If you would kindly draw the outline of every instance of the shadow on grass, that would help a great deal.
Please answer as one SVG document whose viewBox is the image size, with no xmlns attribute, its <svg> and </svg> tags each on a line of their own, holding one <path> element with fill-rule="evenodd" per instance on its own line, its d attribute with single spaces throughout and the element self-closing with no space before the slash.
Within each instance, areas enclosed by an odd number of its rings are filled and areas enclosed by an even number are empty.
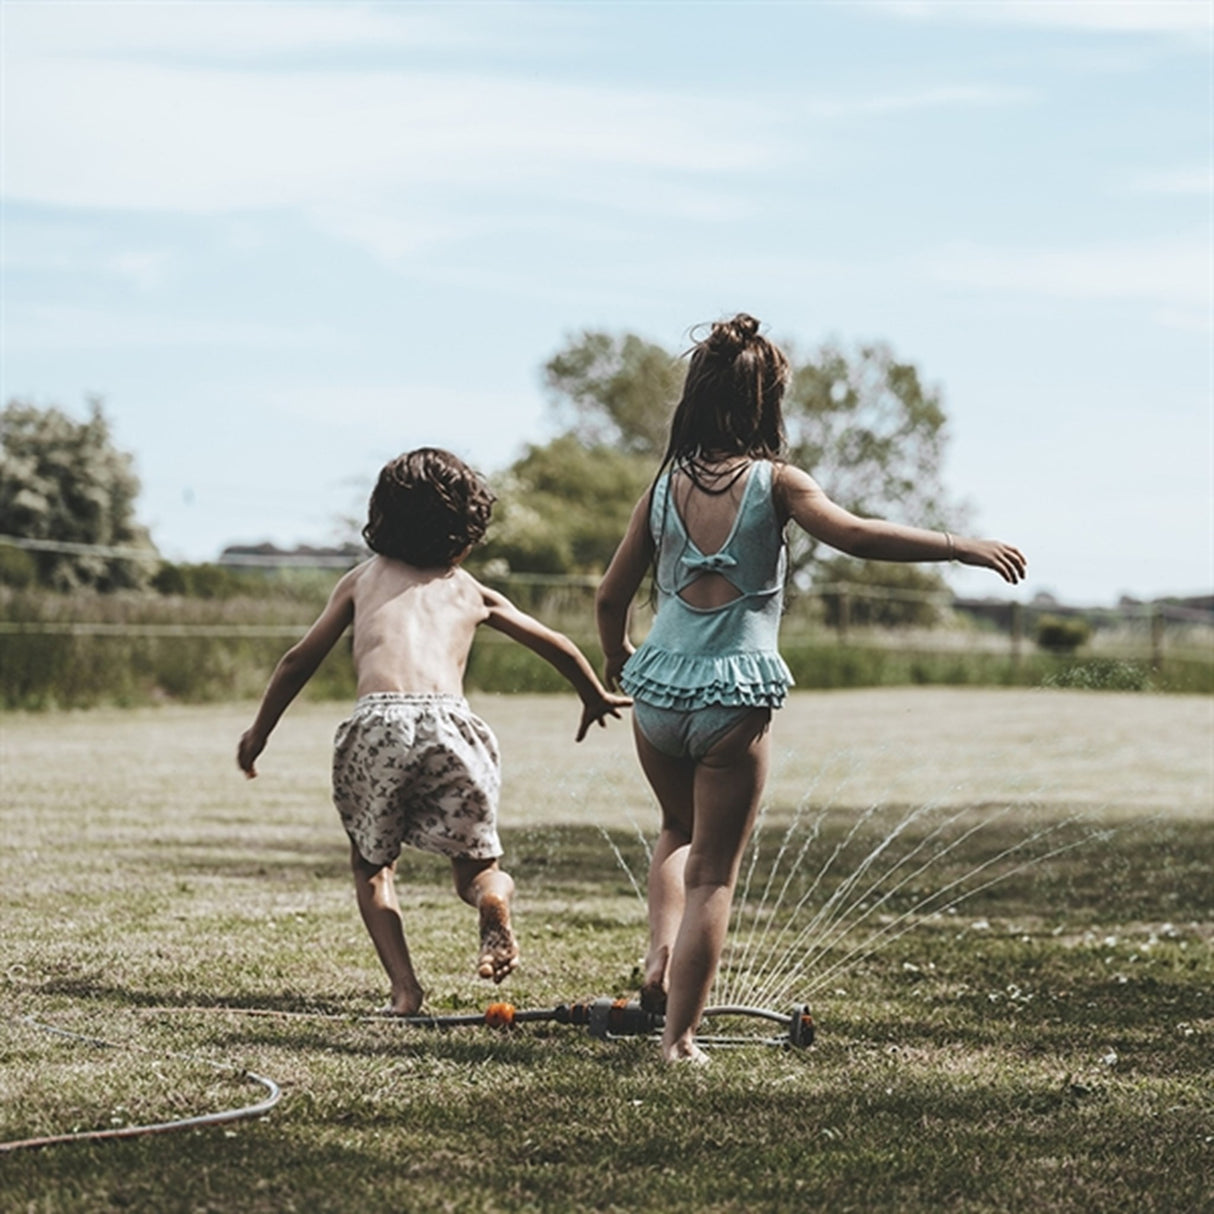
<svg viewBox="0 0 1214 1214">
<path fill-rule="evenodd" d="M 966 901 L 967 913 L 1088 918 L 1094 922 L 1214 917 L 1214 896 L 1208 874 L 1214 866 L 1214 821 L 1138 819 L 1098 829 L 1064 811 L 1034 808 L 1002 814 L 1000 806 L 976 807 L 932 837 L 939 815 L 900 825 L 912 808 L 888 805 L 865 819 L 865 810 L 832 809 L 815 825 L 816 810 L 807 810 L 787 836 L 788 811 L 772 811 L 757 833 L 758 860 L 750 880 L 750 898 L 758 899 L 782 848 L 776 886 L 786 883 L 785 905 L 793 905 L 811 889 L 818 903 L 830 897 L 875 852 L 882 858 L 869 877 L 887 870 L 898 857 L 923 847 L 912 866 L 940 853 L 914 880 L 892 895 L 885 909 L 898 914 L 954 882 L 982 884 L 1007 875 Z M 590 825 L 572 824 L 502 830 L 503 864 L 529 896 L 633 896 L 644 889 L 652 831 L 644 839 L 634 830 L 602 831 Z M 170 866 L 176 874 L 246 882 L 348 881 L 348 858 L 340 834 L 331 841 L 296 840 L 260 832 L 239 842 L 207 839 L 160 840 L 129 851 L 132 865 Z M 418 887 L 450 887 L 450 864 L 444 859 L 405 848 L 398 862 L 398 883 Z M 1062 844 L 1070 848 L 1063 854 L 1037 859 Z M 1031 843 L 1034 832 L 1051 832 Z"/>
<path fill-rule="evenodd" d="M 592 890 L 603 897 L 636 892 L 612 847 L 613 843 L 642 888 L 648 860 L 642 842 L 635 833 L 611 832 L 609 839 L 596 827 L 559 825 L 502 830 L 502 867 L 533 889 L 543 892 Z M 330 841 L 292 840 L 266 833 L 235 842 L 212 839 L 162 839 L 124 850 L 123 855 L 133 868 L 148 864 L 169 868 L 182 877 L 198 876 L 223 880 L 291 882 L 309 880 L 349 881 L 348 848 L 338 831 Z M 398 858 L 397 879 L 401 885 L 450 887 L 452 877 L 449 860 L 405 847 Z"/>
<path fill-rule="evenodd" d="M 217 995 L 212 988 L 197 992 L 174 990 L 144 990 L 92 978 L 71 977 L 51 979 L 25 987 L 30 993 L 47 996 L 63 996 L 103 1003 L 115 1008 L 155 1009 L 162 1008 L 174 1011 L 198 1010 L 221 1012 L 225 1010 L 253 1015 L 260 1014 L 357 1016 L 349 1009 L 301 995 L 287 993 L 278 995 L 259 992 L 254 996 L 247 994 Z"/>
</svg>

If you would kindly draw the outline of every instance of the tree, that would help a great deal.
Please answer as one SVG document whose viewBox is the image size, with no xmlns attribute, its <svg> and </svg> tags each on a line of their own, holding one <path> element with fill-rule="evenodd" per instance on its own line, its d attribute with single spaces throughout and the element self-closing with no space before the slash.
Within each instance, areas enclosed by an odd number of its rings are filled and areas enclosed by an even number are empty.
<svg viewBox="0 0 1214 1214">
<path fill-rule="evenodd" d="M 615 446 L 627 454 L 658 458 L 665 450 L 670 413 L 680 394 L 684 369 L 679 360 L 657 345 L 630 333 L 616 336 L 600 332 L 585 331 L 551 358 L 545 367 L 545 381 L 558 412 L 565 406 L 571 407 L 573 425 L 569 432 L 589 447 Z"/>
<path fill-rule="evenodd" d="M 819 347 L 811 361 L 793 362 L 793 377 L 784 405 L 791 461 L 810 472 L 834 501 L 854 513 L 928 527 L 958 530 L 963 511 L 949 503 L 940 474 L 947 437 L 946 418 L 938 391 L 924 387 L 915 365 L 897 360 L 889 346 L 882 343 L 862 345 L 850 354 L 830 342 Z M 800 569 L 820 563 L 818 542 L 800 532 L 793 545 L 793 568 Z"/>
<path fill-rule="evenodd" d="M 574 434 L 567 434 L 544 446 L 530 446 L 524 456 L 511 467 L 505 479 L 495 486 L 499 499 L 487 541 L 477 549 L 477 563 L 502 562 L 512 571 L 538 573 L 598 573 L 604 570 L 628 523 L 632 507 L 649 482 L 652 462 L 605 445 L 586 445 Z"/>
<path fill-rule="evenodd" d="M 60 590 L 90 587 L 105 591 L 144 585 L 158 555 L 145 529 L 135 521 L 134 507 L 140 487 L 130 455 L 115 448 L 101 402 L 91 398 L 89 419 L 79 423 L 57 407 L 42 408 L 20 400 L 11 400 L 0 414 L 0 533 L 28 540 L 146 550 L 148 560 L 99 554 L 33 550 L 39 582 Z"/>
<path fill-rule="evenodd" d="M 531 447 L 501 487 L 502 542 L 509 539 L 511 568 L 551 571 L 602 568 L 623 531 L 592 527 L 584 512 L 589 505 L 614 522 L 625 519 L 636 496 L 648 484 L 665 449 L 670 418 L 681 389 L 685 365 L 667 350 L 636 335 L 584 331 L 559 350 L 544 367 L 545 381 L 558 414 L 567 420 L 567 433 L 546 447 Z M 857 513 L 926 526 L 958 527 L 961 511 L 947 500 L 940 473 L 948 429 L 939 393 L 924 386 L 914 365 L 897 360 L 888 346 L 874 342 L 849 352 L 827 343 L 804 361 L 786 344 L 794 372 L 784 404 L 791 459 L 813 475 L 836 501 Z M 818 543 L 798 532 L 791 546 L 791 570 L 807 581 L 822 566 Z M 542 491 L 535 478 L 538 467 L 566 462 L 568 471 Z M 594 500 L 588 503 L 581 486 L 594 484 Z"/>
</svg>

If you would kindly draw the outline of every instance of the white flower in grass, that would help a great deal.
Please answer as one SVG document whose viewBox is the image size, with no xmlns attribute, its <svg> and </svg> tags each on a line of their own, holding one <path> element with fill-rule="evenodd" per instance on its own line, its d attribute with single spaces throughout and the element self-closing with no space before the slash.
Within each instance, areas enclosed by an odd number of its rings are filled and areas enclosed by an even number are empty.
<svg viewBox="0 0 1214 1214">
<path fill-rule="evenodd" d="M 1115 1066 L 1119 1062 L 1119 1057 L 1114 1048 L 1110 1048 L 1099 1060 L 1105 1065 L 1111 1067 Z"/>
</svg>

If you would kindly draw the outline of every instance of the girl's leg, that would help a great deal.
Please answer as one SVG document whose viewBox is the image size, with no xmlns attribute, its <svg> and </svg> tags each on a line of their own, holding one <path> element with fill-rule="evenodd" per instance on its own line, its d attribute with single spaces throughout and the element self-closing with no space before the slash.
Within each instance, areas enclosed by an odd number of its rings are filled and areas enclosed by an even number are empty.
<svg viewBox="0 0 1214 1214">
<path fill-rule="evenodd" d="M 729 920 L 732 898 L 742 855 L 754 823 L 768 768 L 770 711 L 758 708 L 715 744 L 696 766 L 694 782 L 694 829 L 683 875 L 687 901 L 671 955 L 668 981 L 669 992 L 662 1043 L 663 1056 L 667 1061 L 692 1060 L 704 1057 L 692 1040 L 719 964 Z"/>
<path fill-rule="evenodd" d="M 391 999 L 386 1011 L 401 1015 L 412 1015 L 420 1008 L 424 995 L 413 968 L 403 930 L 403 922 L 394 886 L 395 865 L 375 865 L 365 861 L 355 847 L 351 844 L 351 864 L 359 910 L 391 985 Z"/>
<path fill-rule="evenodd" d="M 658 800 L 662 816 L 661 830 L 651 857 L 647 891 L 649 938 L 640 998 L 646 1010 L 664 1012 L 666 1004 L 667 973 L 671 951 L 683 916 L 685 903 L 684 872 L 691 840 L 695 764 L 693 760 L 670 757 L 654 747 L 634 725 L 635 740 L 640 765 Z"/>
<path fill-rule="evenodd" d="M 460 859 L 452 859 L 453 876 L 456 890 L 461 899 L 478 910 L 479 918 L 481 951 L 478 960 L 478 975 L 499 984 L 518 966 L 519 950 L 511 927 L 510 907 L 514 889 L 513 879 L 499 867 L 497 860 Z"/>
</svg>

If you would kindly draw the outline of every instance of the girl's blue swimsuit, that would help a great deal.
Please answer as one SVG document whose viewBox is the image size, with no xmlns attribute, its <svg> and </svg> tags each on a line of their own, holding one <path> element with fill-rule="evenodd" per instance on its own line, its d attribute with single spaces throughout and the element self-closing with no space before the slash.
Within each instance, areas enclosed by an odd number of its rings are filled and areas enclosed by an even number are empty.
<svg viewBox="0 0 1214 1214">
<path fill-rule="evenodd" d="M 664 472 L 655 485 L 650 508 L 650 525 L 657 551 L 657 615 L 647 638 L 626 662 L 620 684 L 634 699 L 656 707 L 686 711 L 714 705 L 780 707 L 794 679 L 778 651 L 778 632 L 782 608 L 786 558 L 782 529 L 772 497 L 772 464 L 768 461 L 753 461 L 730 535 L 715 553 L 703 554 L 690 538 L 672 500 L 670 471 Z M 706 572 L 722 575 L 739 591 L 738 597 L 716 608 L 697 608 L 686 602 L 679 593 Z"/>
</svg>

